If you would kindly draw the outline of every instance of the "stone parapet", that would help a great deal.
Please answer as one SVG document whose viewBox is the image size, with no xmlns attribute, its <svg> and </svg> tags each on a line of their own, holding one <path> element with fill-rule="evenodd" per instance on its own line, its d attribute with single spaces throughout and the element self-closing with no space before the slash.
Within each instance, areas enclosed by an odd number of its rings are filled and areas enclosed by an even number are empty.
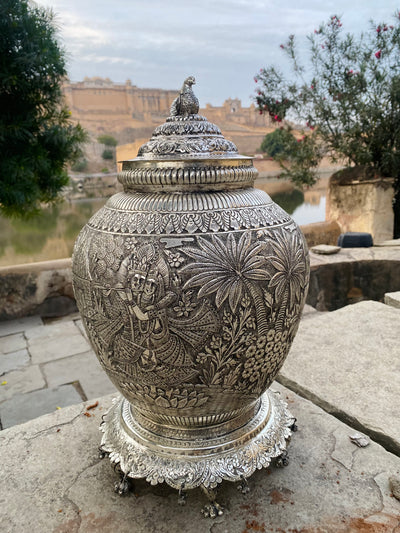
<svg viewBox="0 0 400 533">
<path fill-rule="evenodd" d="M 351 303 L 369 299 L 383 302 L 385 293 L 400 291 L 400 246 L 380 246 L 369 248 L 353 248 L 341 249 L 338 254 L 326 256 L 310 252 L 311 276 L 307 303 L 321 311 L 332 311 Z M 38 314 L 45 318 L 65 315 L 76 310 L 71 280 L 71 258 L 4 267 L 0 267 L 0 320 L 14 319 L 28 315 Z M 301 227 L 310 248 L 318 241 L 329 245 L 329 238 L 335 239 L 337 229 L 334 223 L 319 223 Z M 319 226 L 325 238 L 315 237 Z"/>
<path fill-rule="evenodd" d="M 2 267 L 0 267 L 0 320 L 5 320 L 22 317 L 27 315 L 38 314 L 44 317 L 60 316 L 76 311 L 76 306 L 72 287 L 71 258 L 64 259 Z"/>
</svg>

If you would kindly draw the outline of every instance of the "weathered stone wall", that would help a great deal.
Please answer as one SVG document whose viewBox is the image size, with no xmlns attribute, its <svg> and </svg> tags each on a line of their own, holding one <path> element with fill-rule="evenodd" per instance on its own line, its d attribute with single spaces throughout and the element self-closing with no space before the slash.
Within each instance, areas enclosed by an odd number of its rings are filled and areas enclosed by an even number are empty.
<svg viewBox="0 0 400 533">
<path fill-rule="evenodd" d="M 117 84 L 108 79 L 96 77 L 94 78 L 86 78 L 81 82 L 72 83 L 68 82 L 64 84 L 63 90 L 69 107 L 75 116 L 82 113 L 125 114 L 131 115 L 135 113 L 143 113 L 150 112 L 163 113 L 167 112 L 178 91 L 174 90 L 152 89 L 142 89 L 132 85 L 129 80 L 124 84 Z"/>
<path fill-rule="evenodd" d="M 71 259 L 64 259 L 0 268 L 0 321 L 34 314 L 38 314 L 44 317 L 61 316 L 77 310 L 74 297 L 72 284 Z"/>
<path fill-rule="evenodd" d="M 349 232 L 366 232 L 371 234 L 375 244 L 393 238 L 393 232 L 394 216 L 392 206 L 392 201 L 394 193 L 393 184 L 393 179 L 389 178 L 373 179 L 366 179 L 365 175 L 357 179 L 347 175 L 342 171 L 331 177 L 328 190 L 326 210 L 326 220 L 335 221 L 339 224 L 342 233 Z"/>
<path fill-rule="evenodd" d="M 348 261 L 341 261 L 339 256 L 334 261 L 312 266 L 310 276 L 310 285 L 307 300 L 308 304 L 320 311 L 332 311 L 357 302 L 365 300 L 383 301 L 385 293 L 399 291 L 400 287 L 400 248 L 398 260 L 386 259 L 367 259 Z"/>
</svg>

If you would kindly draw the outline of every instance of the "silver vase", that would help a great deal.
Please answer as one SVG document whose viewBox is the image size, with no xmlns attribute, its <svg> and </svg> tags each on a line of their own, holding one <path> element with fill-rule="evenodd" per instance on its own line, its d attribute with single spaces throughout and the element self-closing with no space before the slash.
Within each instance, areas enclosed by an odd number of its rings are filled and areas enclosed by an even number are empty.
<svg viewBox="0 0 400 533">
<path fill-rule="evenodd" d="M 294 420 L 284 403 L 268 389 L 283 364 L 297 330 L 308 286 L 309 268 L 307 249 L 301 232 L 290 216 L 273 202 L 267 194 L 253 187 L 257 172 L 250 158 L 239 155 L 234 144 L 223 137 L 218 127 L 197 114 L 198 103 L 192 92 L 193 78 L 188 78 L 171 109 L 171 115 L 139 150 L 137 158 L 123 162 L 118 178 L 125 190 L 115 195 L 91 219 L 78 236 L 73 257 L 73 276 L 76 299 L 88 336 L 103 368 L 122 395 L 104 418 L 101 448 L 120 468 L 124 478 L 118 489 L 122 492 L 127 486 L 127 478 L 145 478 L 152 484 L 164 482 L 182 491 L 200 486 L 209 491 L 224 479 L 232 481 L 244 480 L 257 469 L 268 466 L 273 458 L 283 458 Z"/>
</svg>

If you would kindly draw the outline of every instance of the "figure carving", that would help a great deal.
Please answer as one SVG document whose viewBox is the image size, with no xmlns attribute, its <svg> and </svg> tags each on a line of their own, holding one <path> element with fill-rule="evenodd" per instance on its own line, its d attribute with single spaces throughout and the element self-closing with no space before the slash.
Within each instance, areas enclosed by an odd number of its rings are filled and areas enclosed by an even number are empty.
<svg viewBox="0 0 400 533">
<path fill-rule="evenodd" d="M 170 116 L 185 116 L 190 115 L 197 114 L 199 110 L 199 102 L 197 98 L 193 92 L 192 87 L 195 83 L 195 79 L 193 76 L 189 76 L 184 82 L 181 90 L 179 95 L 173 102 L 170 109 Z"/>
</svg>

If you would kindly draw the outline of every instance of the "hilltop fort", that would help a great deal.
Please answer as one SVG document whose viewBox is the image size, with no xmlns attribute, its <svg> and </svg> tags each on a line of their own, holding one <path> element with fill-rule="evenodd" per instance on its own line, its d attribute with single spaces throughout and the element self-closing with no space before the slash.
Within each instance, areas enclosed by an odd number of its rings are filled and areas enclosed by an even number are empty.
<svg viewBox="0 0 400 533">
<path fill-rule="evenodd" d="M 73 119 L 80 122 L 87 130 L 95 136 L 103 133 L 112 134 L 117 137 L 120 144 L 130 143 L 140 138 L 148 138 L 156 126 L 162 122 L 169 113 L 169 109 L 179 90 L 167 90 L 156 88 L 139 88 L 128 79 L 125 83 L 116 83 L 108 78 L 95 77 L 91 78 L 85 77 L 83 81 L 77 82 L 65 81 L 63 88 L 68 106 L 72 113 Z M 206 116 L 209 121 L 216 123 L 227 137 L 237 144 L 239 151 L 246 153 L 254 153 L 260 145 L 265 134 L 274 129 L 268 116 L 260 115 L 253 104 L 248 107 L 243 107 L 239 99 L 228 98 L 221 107 L 217 107 L 207 103 L 205 108 L 200 108 L 200 113 Z"/>
</svg>

